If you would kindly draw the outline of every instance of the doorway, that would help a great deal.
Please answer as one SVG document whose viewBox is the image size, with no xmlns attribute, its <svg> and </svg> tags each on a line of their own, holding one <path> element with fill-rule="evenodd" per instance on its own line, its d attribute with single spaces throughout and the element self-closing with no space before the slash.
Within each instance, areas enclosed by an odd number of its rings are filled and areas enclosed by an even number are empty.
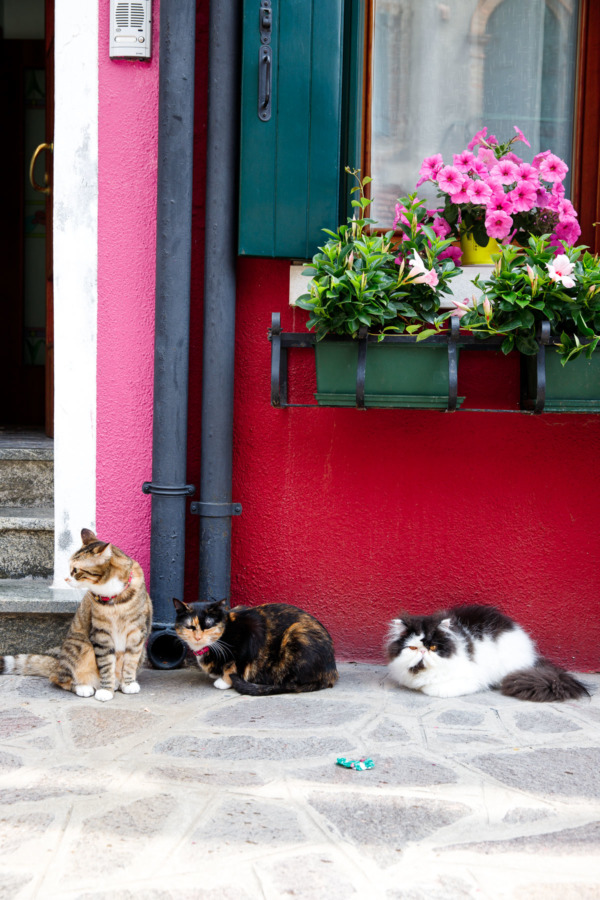
<svg viewBox="0 0 600 900">
<path fill-rule="evenodd" d="M 0 254 L 3 276 L 0 286 L 0 307 L 2 318 L 0 333 L 0 426 L 4 430 L 29 428 L 42 429 L 51 437 L 53 433 L 53 377 L 52 218 L 53 44 L 53 0 L 0 0 L 0 108 L 6 139 L 0 144 L 0 158 L 3 174 L 3 202 L 0 208 Z M 39 147 L 35 165 L 31 167 L 35 149 Z"/>
</svg>

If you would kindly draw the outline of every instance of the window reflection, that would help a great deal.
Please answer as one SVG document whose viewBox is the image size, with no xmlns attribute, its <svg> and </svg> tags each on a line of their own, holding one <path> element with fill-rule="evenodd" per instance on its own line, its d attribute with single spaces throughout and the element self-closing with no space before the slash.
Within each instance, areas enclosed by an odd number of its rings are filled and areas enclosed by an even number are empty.
<svg viewBox="0 0 600 900">
<path fill-rule="evenodd" d="M 519 143 L 519 155 L 529 162 L 538 151 L 550 149 L 571 167 L 578 11 L 579 0 L 376 0 L 373 45 L 373 91 L 371 113 L 371 174 L 374 178 L 372 215 L 383 226 L 391 225 L 396 198 L 414 190 L 423 157 L 440 152 L 448 163 L 484 124 L 501 142 L 514 135 L 513 124 L 520 127 L 532 145 L 530 150 Z M 418 194 L 433 200 L 436 193 L 424 184 Z M 568 194 L 570 186 L 568 176 L 564 183 Z"/>
</svg>

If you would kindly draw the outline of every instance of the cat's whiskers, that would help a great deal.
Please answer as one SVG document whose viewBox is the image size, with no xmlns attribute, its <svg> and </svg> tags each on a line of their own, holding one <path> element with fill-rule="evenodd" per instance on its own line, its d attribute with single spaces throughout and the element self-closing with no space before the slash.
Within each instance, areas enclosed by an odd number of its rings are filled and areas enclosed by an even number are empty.
<svg viewBox="0 0 600 900">
<path fill-rule="evenodd" d="M 210 645 L 210 649 L 214 652 L 218 659 L 224 662 L 233 655 L 229 645 L 219 639 Z"/>
</svg>

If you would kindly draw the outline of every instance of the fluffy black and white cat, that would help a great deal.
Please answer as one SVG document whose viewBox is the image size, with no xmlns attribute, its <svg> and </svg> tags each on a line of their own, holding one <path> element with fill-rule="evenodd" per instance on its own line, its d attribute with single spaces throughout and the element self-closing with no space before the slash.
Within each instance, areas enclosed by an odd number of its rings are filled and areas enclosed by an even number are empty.
<svg viewBox="0 0 600 900">
<path fill-rule="evenodd" d="M 474 605 L 453 608 L 427 616 L 402 615 L 391 623 L 386 645 L 390 673 L 400 685 L 437 697 L 460 696 L 498 687 L 503 694 L 520 699 L 540 702 L 574 699 L 589 694 L 586 687 L 567 672 L 539 655 L 532 639 L 517 623 L 493 607 Z"/>
</svg>

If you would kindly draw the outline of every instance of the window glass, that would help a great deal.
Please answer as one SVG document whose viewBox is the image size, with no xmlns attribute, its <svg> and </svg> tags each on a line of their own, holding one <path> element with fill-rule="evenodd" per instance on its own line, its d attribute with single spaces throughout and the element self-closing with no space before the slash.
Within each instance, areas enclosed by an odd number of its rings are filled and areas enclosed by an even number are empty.
<svg viewBox="0 0 600 900">
<path fill-rule="evenodd" d="M 463 151 L 475 133 L 484 126 L 503 143 L 515 135 L 513 126 L 518 126 L 532 145 L 515 144 L 515 152 L 528 163 L 540 151 L 551 150 L 571 167 L 579 0 L 375 0 L 372 71 L 370 164 L 374 202 L 370 213 L 383 227 L 391 226 L 396 198 L 414 191 L 423 158 L 441 152 L 445 163 L 452 163 L 453 154 Z M 429 183 L 419 187 L 419 196 L 434 200 L 436 191 Z M 564 182 L 569 197 L 569 175 Z"/>
</svg>

